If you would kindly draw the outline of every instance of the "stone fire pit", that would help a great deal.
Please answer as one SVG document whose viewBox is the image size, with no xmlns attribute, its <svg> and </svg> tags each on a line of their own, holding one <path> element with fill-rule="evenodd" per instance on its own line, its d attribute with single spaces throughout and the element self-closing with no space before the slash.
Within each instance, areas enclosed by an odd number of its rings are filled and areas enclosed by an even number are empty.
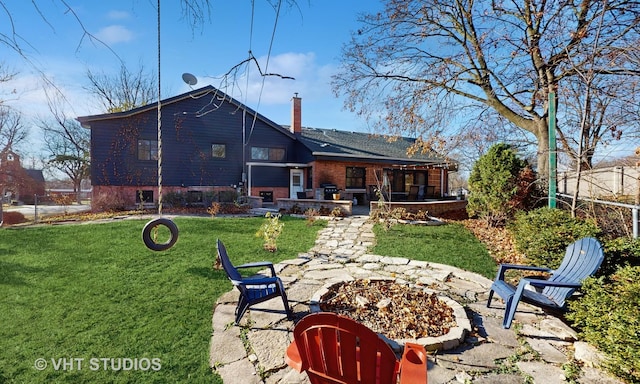
<svg viewBox="0 0 640 384">
<path fill-rule="evenodd" d="M 383 336 L 396 352 L 401 351 L 404 343 L 411 342 L 423 345 L 428 351 L 453 349 L 462 343 L 471 326 L 464 309 L 460 304 L 431 290 L 411 284 L 401 283 L 385 279 L 358 279 L 329 283 L 314 294 L 310 302 L 311 312 L 323 311 L 340 313 L 361 323 Z"/>
</svg>

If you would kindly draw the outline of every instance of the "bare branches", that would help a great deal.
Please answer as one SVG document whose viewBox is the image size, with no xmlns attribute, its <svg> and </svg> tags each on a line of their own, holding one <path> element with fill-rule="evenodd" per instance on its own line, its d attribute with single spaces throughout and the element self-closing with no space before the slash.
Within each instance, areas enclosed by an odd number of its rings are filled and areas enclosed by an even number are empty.
<svg viewBox="0 0 640 384">
<path fill-rule="evenodd" d="M 16 150 L 26 139 L 28 135 L 28 129 L 24 124 L 22 120 L 22 115 L 17 111 L 5 106 L 0 106 L 0 151 L 9 150 Z"/>
<path fill-rule="evenodd" d="M 544 176 L 546 168 L 548 92 L 561 92 L 563 87 L 580 80 L 579 74 L 589 67 L 602 84 L 637 83 L 640 78 L 640 68 L 632 59 L 640 57 L 640 3 L 636 1 L 611 0 L 607 1 L 553 2 L 538 0 L 481 1 L 461 0 L 446 2 L 431 0 L 402 2 L 386 0 L 383 12 L 363 16 L 360 20 L 362 27 L 353 33 L 351 41 L 343 47 L 341 70 L 332 80 L 335 94 L 346 96 L 345 106 L 366 118 L 379 130 L 398 133 L 421 130 L 424 135 L 431 136 L 449 131 L 452 124 L 461 125 L 478 118 L 460 105 L 473 105 L 503 118 L 529 135 L 535 135 L 538 145 L 538 169 Z M 432 118 L 447 115 L 446 121 Z M 560 107 L 561 115 L 568 109 Z"/>
<path fill-rule="evenodd" d="M 87 70 L 87 74 L 90 84 L 85 89 L 95 96 L 98 101 L 102 106 L 105 112 L 111 113 L 124 111 L 149 104 L 157 99 L 156 79 L 153 74 L 146 73 L 143 65 L 140 66 L 137 72 L 132 72 L 122 65 L 117 75 L 108 75 L 104 73 L 97 74 Z"/>
<path fill-rule="evenodd" d="M 90 173 L 90 131 L 81 127 L 78 121 L 68 117 L 64 111 L 64 99 L 54 90 L 54 97 L 47 91 L 47 100 L 50 113 L 50 118 L 40 117 L 37 123 L 43 134 L 48 166 L 60 171 L 67 175 L 73 183 L 75 191 L 79 191 L 82 180 L 88 177 Z"/>
</svg>

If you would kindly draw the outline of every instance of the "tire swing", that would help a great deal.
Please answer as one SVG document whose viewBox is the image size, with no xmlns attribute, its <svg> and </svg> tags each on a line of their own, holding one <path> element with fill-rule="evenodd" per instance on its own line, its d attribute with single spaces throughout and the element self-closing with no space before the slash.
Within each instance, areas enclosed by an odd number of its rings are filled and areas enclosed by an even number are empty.
<svg viewBox="0 0 640 384">
<path fill-rule="evenodd" d="M 160 0 L 158 0 L 157 8 L 158 18 L 157 24 L 158 28 L 158 84 L 157 122 L 157 136 L 158 150 L 157 154 L 158 158 L 158 217 L 151 220 L 145 225 L 142 231 L 142 238 L 146 247 L 154 251 L 163 251 L 172 247 L 178 241 L 178 228 L 176 224 L 168 218 L 162 217 L 162 158 L 162 142 L 161 119 L 161 97 L 160 74 Z M 160 230 L 161 227 L 167 228 L 169 235 L 166 241 L 159 240 Z M 161 237 L 165 238 L 164 230 Z"/>
</svg>

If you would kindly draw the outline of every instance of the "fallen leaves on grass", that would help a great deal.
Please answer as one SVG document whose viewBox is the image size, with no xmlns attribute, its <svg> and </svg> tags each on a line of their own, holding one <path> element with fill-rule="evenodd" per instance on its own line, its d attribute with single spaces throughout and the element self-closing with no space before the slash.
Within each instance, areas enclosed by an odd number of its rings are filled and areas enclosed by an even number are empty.
<svg viewBox="0 0 640 384">
<path fill-rule="evenodd" d="M 473 219 L 459 221 L 470 231 L 486 246 L 489 253 L 496 261 L 498 264 L 503 263 L 522 264 L 525 257 L 516 250 L 515 244 L 512 236 L 507 229 L 498 227 L 489 227 L 484 220 Z"/>
<path fill-rule="evenodd" d="M 321 298 L 320 310 L 342 314 L 363 324 L 375 332 L 383 334 L 390 339 L 416 339 L 426 337 L 437 337 L 448 333 L 451 327 L 455 327 L 456 323 L 452 308 L 438 298 L 435 293 L 427 293 L 420 289 L 386 280 L 376 280 L 360 279 L 333 285 L 326 294 Z"/>
</svg>

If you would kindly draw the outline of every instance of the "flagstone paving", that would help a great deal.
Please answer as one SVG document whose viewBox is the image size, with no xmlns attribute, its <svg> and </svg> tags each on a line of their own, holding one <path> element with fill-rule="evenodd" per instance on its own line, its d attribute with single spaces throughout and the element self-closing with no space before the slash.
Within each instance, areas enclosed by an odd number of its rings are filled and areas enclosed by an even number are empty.
<svg viewBox="0 0 640 384">
<path fill-rule="evenodd" d="M 311 298 L 324 286 L 336 282 L 360 278 L 391 278 L 433 288 L 443 295 L 465 306 L 471 329 L 461 341 L 430 353 L 428 361 L 428 379 L 430 384 L 447 383 L 567 383 L 562 365 L 578 360 L 583 369 L 577 383 L 590 384 L 607 384 L 622 383 L 598 368 L 600 356 L 588 344 L 578 341 L 576 333 L 559 319 L 544 313 L 535 307 L 520 303 L 513 328 L 506 330 L 501 327 L 504 307 L 496 298 L 490 309 L 485 306 L 491 281 L 479 275 L 446 265 L 412 261 L 408 259 L 367 254 L 367 250 L 376 241 L 367 216 L 352 216 L 347 218 L 329 220 L 328 226 L 320 232 L 313 248 L 294 259 L 276 264 L 276 271 L 283 281 L 295 316 L 294 321 L 287 321 L 280 298 L 274 299 L 251 308 L 238 326 L 233 326 L 234 312 L 238 297 L 237 291 L 231 291 L 217 299 L 212 322 L 213 331 L 210 347 L 210 364 L 222 378 L 225 384 L 288 384 L 309 383 L 305 373 L 300 374 L 288 367 L 284 359 L 285 351 L 292 339 L 292 332 L 295 322 L 310 312 Z"/>
</svg>

